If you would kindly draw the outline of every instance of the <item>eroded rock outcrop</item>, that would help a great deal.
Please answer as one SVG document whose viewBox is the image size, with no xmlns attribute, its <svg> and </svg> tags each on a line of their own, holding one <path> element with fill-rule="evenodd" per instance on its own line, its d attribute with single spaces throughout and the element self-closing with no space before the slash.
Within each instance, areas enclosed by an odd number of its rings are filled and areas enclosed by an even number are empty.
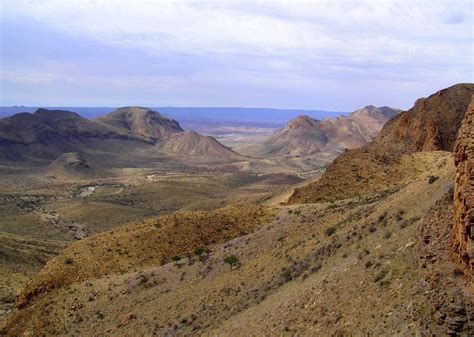
<svg viewBox="0 0 474 337">
<path fill-rule="evenodd" d="M 453 242 L 455 250 L 462 264 L 472 272 L 474 268 L 474 95 L 466 113 L 459 131 L 455 149 L 455 156 L 454 158 L 456 169 L 455 191 L 454 200 L 455 224 L 453 228 Z"/>
</svg>

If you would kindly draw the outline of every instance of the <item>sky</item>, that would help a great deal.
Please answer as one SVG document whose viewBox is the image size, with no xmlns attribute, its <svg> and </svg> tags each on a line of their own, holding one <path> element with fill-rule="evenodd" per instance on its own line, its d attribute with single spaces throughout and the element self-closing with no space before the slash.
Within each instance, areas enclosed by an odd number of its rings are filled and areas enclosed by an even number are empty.
<svg viewBox="0 0 474 337">
<path fill-rule="evenodd" d="M 193 2 L 189 1 L 103 0 L 90 1 L 54 0 L 0 0 L 0 105 L 51 106 L 203 106 L 262 107 L 351 111 L 370 104 L 378 106 L 386 105 L 406 109 L 412 106 L 415 100 L 459 82 L 473 82 L 473 1 L 274 1 L 225 1 Z"/>
</svg>

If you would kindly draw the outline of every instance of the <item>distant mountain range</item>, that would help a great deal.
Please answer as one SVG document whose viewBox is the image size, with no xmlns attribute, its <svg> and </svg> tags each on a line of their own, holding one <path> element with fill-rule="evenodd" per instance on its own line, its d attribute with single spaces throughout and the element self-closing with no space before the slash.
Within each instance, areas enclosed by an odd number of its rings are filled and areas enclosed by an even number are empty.
<svg viewBox="0 0 474 337">
<path fill-rule="evenodd" d="M 149 108 L 139 107 L 123 107 L 94 118 L 86 118 L 75 112 L 64 110 L 52 110 L 41 108 L 32 113 L 24 111 L 0 120 L 0 162 L 5 163 L 28 163 L 36 165 L 48 165 L 66 153 L 71 153 L 94 166 L 113 167 L 147 166 L 166 165 L 174 167 L 191 166 L 198 164 L 233 164 L 226 169 L 235 170 L 245 170 L 250 167 L 256 168 L 271 165 L 281 168 L 289 167 L 293 170 L 308 170 L 325 165 L 333 160 L 337 154 L 347 148 L 356 148 L 364 145 L 373 140 L 386 121 L 400 111 L 386 107 L 367 106 L 347 116 L 327 117 L 321 120 L 305 115 L 301 115 L 293 119 L 267 139 L 249 146 L 233 149 L 224 145 L 213 137 L 203 135 L 194 131 L 185 131 L 177 121 Z M 268 123 L 275 123 L 270 117 Z M 81 161 L 73 160 L 81 165 Z"/>
<path fill-rule="evenodd" d="M 197 121 L 214 124 L 226 123 L 240 125 L 249 125 L 278 128 L 282 126 L 289 120 L 299 115 L 304 114 L 319 119 L 327 117 L 334 117 L 347 113 L 343 112 L 318 110 L 284 109 L 260 108 L 217 107 L 150 107 L 151 110 L 159 111 L 164 114 L 174 119 L 179 120 L 181 124 L 185 125 L 190 121 Z M 73 111 L 86 118 L 96 118 L 117 109 L 113 107 L 43 107 L 50 110 L 60 110 Z M 35 112 L 39 107 L 9 106 L 0 107 L 0 118 L 10 116 L 22 112 Z"/>
<path fill-rule="evenodd" d="M 339 116 L 335 118 L 326 118 L 319 120 L 306 115 L 301 115 L 291 120 L 282 128 L 278 130 L 270 137 L 262 142 L 242 149 L 241 152 L 250 155 L 262 157 L 291 157 L 313 156 L 318 153 L 322 153 L 339 154 L 343 149 L 361 147 L 374 139 L 382 127 L 389 119 L 398 114 L 401 110 L 385 107 L 367 106 L 353 112 L 347 116 Z"/>
<path fill-rule="evenodd" d="M 137 107 L 123 107 L 96 119 L 87 119 L 74 112 L 59 110 L 38 109 L 33 113 L 24 112 L 0 120 L 0 159 L 4 161 L 23 162 L 47 162 L 56 159 L 65 153 L 75 152 L 94 162 L 98 162 L 106 166 L 115 166 L 120 163 L 126 163 L 135 165 L 139 162 L 157 162 L 175 154 L 181 156 L 174 161 L 194 156 L 197 161 L 216 160 L 222 161 L 243 158 L 211 137 L 203 136 L 195 132 L 185 132 L 180 126 L 178 122 L 162 115 L 158 112 L 147 108 Z"/>
</svg>

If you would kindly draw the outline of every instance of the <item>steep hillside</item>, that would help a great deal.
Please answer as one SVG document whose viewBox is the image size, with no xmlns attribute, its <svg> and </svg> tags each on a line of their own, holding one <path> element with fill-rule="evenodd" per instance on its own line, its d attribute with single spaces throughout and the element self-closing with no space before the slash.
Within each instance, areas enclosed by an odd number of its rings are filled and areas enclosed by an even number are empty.
<svg viewBox="0 0 474 337">
<path fill-rule="evenodd" d="M 148 220 L 136 225 L 126 226 L 85 239 L 65 249 L 62 255 L 48 262 L 46 266 L 38 275 L 33 282 L 20 296 L 19 302 L 21 306 L 26 305 L 36 296 L 59 287 L 109 274 L 123 273 L 139 267 L 168 263 L 175 256 L 191 253 L 197 248 L 210 249 L 214 244 L 251 231 L 272 218 L 271 213 L 267 208 L 255 206 L 244 207 L 230 207 L 209 212 L 200 211 L 196 212 L 184 211 Z"/>
<path fill-rule="evenodd" d="M 121 132 L 128 133 L 134 136 L 140 136 L 150 141 L 156 142 L 167 138 L 173 134 L 177 133 L 184 132 L 178 122 L 162 115 L 158 112 L 144 107 L 123 107 L 111 112 L 104 116 L 98 118 L 95 120 L 102 124 L 113 127 Z"/>
<path fill-rule="evenodd" d="M 453 242 L 456 254 L 468 272 L 472 273 L 474 266 L 474 98 L 473 98 L 467 111 L 458 134 L 455 150 L 454 162 L 456 166 L 456 180 L 454 198 L 454 211 L 455 225 L 453 228 Z"/>
<path fill-rule="evenodd" d="M 474 84 L 459 84 L 438 92 L 425 99 L 421 99 L 416 102 L 413 108 L 400 114 L 392 119 L 384 126 L 376 140 L 362 148 L 358 149 L 347 150 L 332 163 L 327 168 L 326 172 L 319 181 L 297 189 L 289 199 L 289 203 L 298 203 L 313 202 L 317 200 L 334 200 L 349 197 L 353 195 L 369 193 L 385 187 L 401 184 L 409 179 L 412 173 L 412 167 L 409 163 L 411 154 L 418 151 L 452 150 L 457 133 L 474 91 Z"/>
<path fill-rule="evenodd" d="M 33 276 L 38 273 L 47 261 L 58 254 L 65 244 L 59 241 L 32 239 L 6 233 L 0 231 L 0 275 L 3 275 L 0 279 L 0 322 L 5 319 L 7 314 L 10 313 L 14 306 L 16 294 L 21 291 L 22 288 L 26 286 Z"/>
<path fill-rule="evenodd" d="M 453 86 L 439 91 L 426 98 L 422 98 L 416 101 L 414 106 L 409 110 L 402 113 L 396 118 L 387 123 L 377 139 L 377 143 L 393 150 L 397 150 L 405 153 L 423 151 L 433 151 L 438 150 L 453 151 L 459 129 L 463 118 L 469 105 L 471 98 L 474 93 L 474 84 L 458 84 Z"/>
<path fill-rule="evenodd" d="M 355 111 L 348 116 L 318 120 L 302 115 L 295 118 L 288 122 L 283 128 L 278 130 L 269 138 L 261 143 L 245 148 L 243 153 L 248 153 L 255 156 L 266 157 L 270 156 L 289 157 L 311 156 L 321 152 L 339 153 L 344 149 L 361 147 L 374 139 L 386 121 L 397 114 L 398 110 L 386 107 L 377 108 L 373 106 L 367 106 L 365 108 Z"/>
</svg>

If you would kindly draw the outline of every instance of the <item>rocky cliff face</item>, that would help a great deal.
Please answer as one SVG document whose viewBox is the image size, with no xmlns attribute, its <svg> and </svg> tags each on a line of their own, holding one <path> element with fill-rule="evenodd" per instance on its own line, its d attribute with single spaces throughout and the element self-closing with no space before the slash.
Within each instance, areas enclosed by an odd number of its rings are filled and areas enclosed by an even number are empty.
<svg viewBox="0 0 474 337">
<path fill-rule="evenodd" d="M 466 113 L 459 132 L 455 148 L 455 155 L 454 159 L 456 168 L 455 192 L 454 199 L 455 223 L 453 229 L 453 242 L 455 251 L 463 265 L 472 270 L 474 267 L 474 99 L 473 97 Z"/>
<path fill-rule="evenodd" d="M 462 83 L 439 91 L 431 95 L 427 98 L 422 98 L 418 99 L 413 107 L 387 123 L 379 135 L 377 142 L 392 150 L 398 150 L 404 153 L 441 150 L 448 151 L 453 151 L 456 140 L 458 130 L 473 93 L 474 93 L 474 84 L 466 84 Z"/>
</svg>

